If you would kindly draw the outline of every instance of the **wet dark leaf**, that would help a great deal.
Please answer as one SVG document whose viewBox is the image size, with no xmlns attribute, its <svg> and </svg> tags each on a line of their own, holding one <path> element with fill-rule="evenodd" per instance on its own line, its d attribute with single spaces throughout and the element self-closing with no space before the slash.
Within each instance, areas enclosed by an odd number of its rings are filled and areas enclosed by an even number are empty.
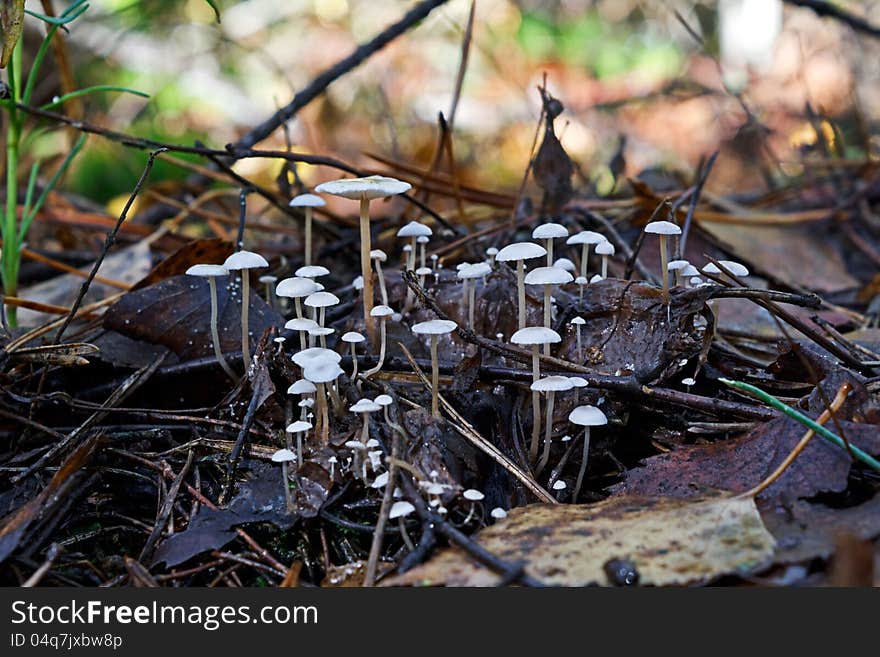
<svg viewBox="0 0 880 657">
<path fill-rule="evenodd" d="M 203 239 L 189 242 L 163 260 L 151 270 L 149 274 L 136 284 L 132 289 L 135 290 L 147 287 L 173 276 L 183 275 L 189 267 L 197 264 L 208 263 L 223 263 L 227 257 L 233 253 L 233 247 L 229 242 L 219 239 Z"/>
<path fill-rule="evenodd" d="M 296 481 L 297 485 L 294 498 L 297 512 L 303 518 L 315 517 L 326 500 L 333 485 L 329 472 L 319 465 L 311 461 L 306 461 L 296 474 Z"/>
<path fill-rule="evenodd" d="M 544 200 L 545 210 L 552 212 L 558 209 L 572 198 L 573 190 L 571 180 L 574 171 L 573 164 L 552 129 L 552 124 L 548 124 L 543 140 L 534 159 L 533 168 L 533 176 L 544 193 Z"/>
</svg>

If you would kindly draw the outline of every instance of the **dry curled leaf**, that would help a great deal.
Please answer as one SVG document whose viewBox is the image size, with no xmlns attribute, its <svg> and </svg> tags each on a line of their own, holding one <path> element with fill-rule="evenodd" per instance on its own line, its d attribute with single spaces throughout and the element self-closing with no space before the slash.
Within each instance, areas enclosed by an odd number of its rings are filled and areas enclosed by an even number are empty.
<svg viewBox="0 0 880 657">
<path fill-rule="evenodd" d="M 0 68 L 4 68 L 8 65 L 12 52 L 20 37 L 22 32 L 25 7 L 25 0 L 0 0 L 0 46 L 2 50 L 0 54 Z"/>
<path fill-rule="evenodd" d="M 772 557 L 775 541 L 764 526 L 753 500 L 719 495 L 690 501 L 665 498 L 613 498 L 595 505 L 533 505 L 513 509 L 507 518 L 480 532 L 475 538 L 480 545 L 509 563 L 522 562 L 526 573 L 548 585 L 569 586 L 609 585 L 605 564 L 614 559 L 627 561 L 637 569 L 640 585 L 664 585 L 702 583 L 724 574 L 751 572 Z M 388 581 L 387 585 L 493 586 L 499 583 L 499 576 L 458 549 L 447 549 L 426 563 Z"/>
</svg>

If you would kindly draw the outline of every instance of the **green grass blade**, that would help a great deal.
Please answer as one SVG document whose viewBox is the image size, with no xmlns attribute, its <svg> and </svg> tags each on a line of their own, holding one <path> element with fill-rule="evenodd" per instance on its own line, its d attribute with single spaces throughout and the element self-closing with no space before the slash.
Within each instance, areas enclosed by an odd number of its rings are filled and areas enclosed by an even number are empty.
<svg viewBox="0 0 880 657">
<path fill-rule="evenodd" d="M 99 92 L 116 92 L 129 93 L 146 98 L 150 98 L 149 94 L 136 90 L 124 87 L 109 85 L 96 85 L 71 92 L 62 96 L 56 98 L 51 102 L 42 106 L 40 110 L 48 110 L 62 104 L 68 100 L 89 94 Z"/>
</svg>

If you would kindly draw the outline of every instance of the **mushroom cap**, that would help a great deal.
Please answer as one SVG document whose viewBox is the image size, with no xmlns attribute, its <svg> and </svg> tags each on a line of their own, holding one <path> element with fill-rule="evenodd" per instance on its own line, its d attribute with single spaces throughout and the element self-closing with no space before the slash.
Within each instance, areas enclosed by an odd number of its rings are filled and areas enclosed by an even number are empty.
<svg viewBox="0 0 880 657">
<path fill-rule="evenodd" d="M 307 331 L 310 336 L 316 337 L 327 336 L 335 333 L 335 329 L 331 327 L 324 327 L 319 326 L 312 328 Z"/>
<path fill-rule="evenodd" d="M 749 271 L 747 267 L 735 261 L 725 260 L 719 260 L 719 263 L 723 266 L 735 276 L 740 277 L 749 276 Z"/>
<path fill-rule="evenodd" d="M 691 386 L 696 385 L 696 381 L 694 378 L 690 377 L 686 377 L 681 380 L 681 383 L 685 385 L 686 386 Z"/>
<path fill-rule="evenodd" d="M 296 460 L 296 455 L 290 450 L 285 448 L 277 450 L 272 456 L 271 460 L 276 463 L 288 462 Z"/>
<path fill-rule="evenodd" d="M 530 390 L 540 392 L 557 392 L 569 390 L 574 387 L 569 377 L 561 376 L 548 376 L 531 384 Z"/>
<path fill-rule="evenodd" d="M 288 394 L 308 394 L 315 393 L 317 389 L 313 383 L 304 379 L 300 379 L 289 386 L 288 391 L 287 389 Z"/>
<path fill-rule="evenodd" d="M 490 256 L 494 256 L 498 254 L 499 253 L 499 249 L 498 248 L 493 246 L 486 249 L 485 253 Z"/>
<path fill-rule="evenodd" d="M 719 267 L 714 263 L 710 262 L 702 268 L 702 272 L 708 274 L 718 275 L 722 273 Z"/>
<path fill-rule="evenodd" d="M 414 333 L 424 335 L 443 335 L 455 331 L 458 327 L 455 322 L 450 320 L 435 319 L 414 324 L 410 330 Z"/>
<path fill-rule="evenodd" d="M 700 274 L 699 270 L 694 266 L 689 264 L 682 270 L 682 276 L 689 277 L 694 277 Z"/>
<path fill-rule="evenodd" d="M 334 351 L 329 349 L 318 347 L 312 347 L 300 351 L 292 356 L 292 361 L 297 365 L 304 368 L 316 363 L 325 361 L 327 362 L 338 363 L 341 359 L 341 355 Z M 319 383 L 308 377 L 303 377 L 314 383 Z"/>
<path fill-rule="evenodd" d="M 288 298 L 300 298 L 305 297 L 318 291 L 318 284 L 310 278 L 296 277 L 291 277 L 284 279 L 277 284 L 275 292 L 277 296 Z"/>
<path fill-rule="evenodd" d="M 580 286 L 584 286 L 588 284 L 589 280 L 585 277 L 581 276 L 577 276 L 579 277 L 576 277 L 574 282 L 578 285 Z"/>
<path fill-rule="evenodd" d="M 319 327 L 318 323 L 311 319 L 305 318 L 294 318 L 285 322 L 284 328 L 290 330 L 305 332 Z"/>
<path fill-rule="evenodd" d="M 241 250 L 232 254 L 225 260 L 224 265 L 228 270 L 243 270 L 256 268 L 269 267 L 268 263 L 262 255 L 245 250 Z"/>
<path fill-rule="evenodd" d="M 689 261 L 685 260 L 673 260 L 667 263 L 667 271 L 674 271 L 683 270 L 690 265 Z"/>
<path fill-rule="evenodd" d="M 345 342 L 355 344 L 363 342 L 366 340 L 365 336 L 357 332 L 353 331 L 349 331 L 341 336 L 341 340 Z"/>
<path fill-rule="evenodd" d="M 312 398 L 303 398 L 297 405 L 301 408 L 311 408 L 314 406 L 315 400 Z"/>
<path fill-rule="evenodd" d="M 615 248 L 613 244 L 609 240 L 601 243 L 597 244 L 594 250 L 596 254 L 602 255 L 611 256 L 615 254 Z"/>
<path fill-rule="evenodd" d="M 608 241 L 606 237 L 600 233 L 593 231 L 585 230 L 573 235 L 566 240 L 566 244 L 570 245 L 599 244 Z"/>
<path fill-rule="evenodd" d="M 415 511 L 415 507 L 408 501 L 396 501 L 391 507 L 389 511 L 389 519 L 394 519 L 407 516 Z"/>
<path fill-rule="evenodd" d="M 425 244 L 429 243 L 430 239 L 428 236 L 424 235 L 419 235 L 416 240 L 418 244 Z"/>
<path fill-rule="evenodd" d="M 363 276 L 359 275 L 353 279 L 352 283 L 352 287 L 357 291 L 363 290 L 364 284 Z"/>
<path fill-rule="evenodd" d="M 565 237 L 569 235 L 568 229 L 564 226 L 560 224 L 551 222 L 537 226 L 532 233 L 532 239 L 553 239 Z"/>
<path fill-rule="evenodd" d="M 364 198 L 371 200 L 404 193 L 412 187 L 409 183 L 390 177 L 373 175 L 369 177 L 341 179 L 325 182 L 315 187 L 315 191 L 345 198 L 357 200 Z"/>
<path fill-rule="evenodd" d="M 381 318 L 388 317 L 394 314 L 394 312 L 392 308 L 386 305 L 377 305 L 372 308 L 370 314 L 373 317 L 377 317 Z"/>
<path fill-rule="evenodd" d="M 433 233 L 432 229 L 426 225 L 416 221 L 411 221 L 399 229 L 396 233 L 397 237 L 418 237 L 422 236 L 427 237 L 432 235 Z"/>
<path fill-rule="evenodd" d="M 589 405 L 584 405 L 577 407 L 571 411 L 568 418 L 570 422 L 583 426 L 599 426 L 606 425 L 608 421 L 604 413 L 597 407 Z"/>
<path fill-rule="evenodd" d="M 309 193 L 306 193 L 295 196 L 289 203 L 289 207 L 322 207 L 326 205 L 324 199 L 317 195 Z"/>
<path fill-rule="evenodd" d="M 462 494 L 464 498 L 470 501 L 479 501 L 484 499 L 484 494 L 478 490 L 474 489 L 466 489 Z"/>
<path fill-rule="evenodd" d="M 496 507 L 491 510 L 490 514 L 492 518 L 497 519 L 502 519 L 507 517 L 507 511 L 499 507 Z"/>
<path fill-rule="evenodd" d="M 187 275 L 202 277 L 215 277 L 228 275 L 229 271 L 225 265 L 209 264 L 197 264 L 190 267 L 185 271 Z"/>
<path fill-rule="evenodd" d="M 552 266 L 550 267 L 539 267 L 532 270 L 525 276 L 524 283 L 531 285 L 555 285 L 568 283 L 574 280 L 570 272 Z"/>
<path fill-rule="evenodd" d="M 312 279 L 323 276 L 329 275 L 330 271 L 326 267 L 319 265 L 303 265 L 295 271 L 295 275 L 299 277 Z"/>
<path fill-rule="evenodd" d="M 433 270 L 429 267 L 419 267 L 419 268 L 415 270 L 415 274 L 419 276 L 427 276 L 432 274 Z"/>
<path fill-rule="evenodd" d="M 560 479 L 556 481 L 555 481 L 552 487 L 553 490 L 564 490 L 567 486 L 566 482 Z"/>
<path fill-rule="evenodd" d="M 302 420 L 298 420 L 288 425 L 285 429 L 286 432 L 291 433 L 296 433 L 303 432 L 307 431 L 312 428 L 312 424 L 306 421 Z"/>
<path fill-rule="evenodd" d="M 344 446 L 353 449 L 363 450 L 367 449 L 367 445 L 359 440 L 349 440 L 344 443 Z"/>
<path fill-rule="evenodd" d="M 564 270 L 570 272 L 575 272 L 577 268 L 571 260 L 567 258 L 561 257 L 556 260 L 553 264 L 553 266 Z"/>
<path fill-rule="evenodd" d="M 603 280 L 604 280 L 600 274 L 594 274 L 590 279 L 590 283 L 592 284 L 597 283 Z"/>
<path fill-rule="evenodd" d="M 390 395 L 384 394 L 379 394 L 373 401 L 381 406 L 388 406 L 393 403 L 393 399 Z"/>
<path fill-rule="evenodd" d="M 587 322 L 583 318 L 579 316 L 575 316 L 575 317 L 571 319 L 569 323 L 575 325 L 583 325 Z"/>
<path fill-rule="evenodd" d="M 655 221 L 646 224 L 643 230 L 645 233 L 663 235 L 681 235 L 681 229 L 674 223 L 667 221 Z"/>
<path fill-rule="evenodd" d="M 528 242 L 517 242 L 504 247 L 496 254 L 496 260 L 503 262 L 506 261 L 513 261 L 526 260 L 545 256 L 547 252 L 544 247 L 534 243 Z"/>
<path fill-rule="evenodd" d="M 412 247 L 411 244 L 407 244 L 402 247 L 402 251 L 405 252 L 410 252 L 412 251 Z"/>
<path fill-rule="evenodd" d="M 329 360 L 319 360 L 303 367 L 303 377 L 314 383 L 329 383 L 335 380 L 344 373 L 336 361 Z"/>
<path fill-rule="evenodd" d="M 380 249 L 370 250 L 370 259 L 378 260 L 381 262 L 385 262 L 387 259 L 387 254 L 382 250 Z"/>
<path fill-rule="evenodd" d="M 354 413 L 370 413 L 378 411 L 382 409 L 380 405 L 369 399 L 363 398 L 350 407 L 349 410 Z"/>
<path fill-rule="evenodd" d="M 480 262 L 481 263 L 469 264 L 459 270 L 457 274 L 458 278 L 463 280 L 468 279 L 480 278 L 488 275 L 492 272 L 492 268 L 488 263 Z"/>
<path fill-rule="evenodd" d="M 388 482 L 389 476 L 389 472 L 386 471 L 378 475 L 372 483 L 371 488 L 377 489 L 386 486 Z"/>
<path fill-rule="evenodd" d="M 259 277 L 259 279 L 258 279 L 260 283 L 273 283 L 277 281 L 278 279 L 276 276 L 272 275 L 264 275 Z"/>
<path fill-rule="evenodd" d="M 572 384 L 572 387 L 577 388 L 588 387 L 589 383 L 585 378 L 578 376 L 571 376 L 567 377 Z"/>
<path fill-rule="evenodd" d="M 339 304 L 340 300 L 337 296 L 329 292 L 323 291 L 316 292 L 306 297 L 303 303 L 307 306 L 317 308 L 325 308 Z"/>
<path fill-rule="evenodd" d="M 515 332 L 511 337 L 511 343 L 519 345 L 531 345 L 548 344 L 561 342 L 561 337 L 556 331 L 542 326 L 536 327 L 526 327 Z"/>
</svg>

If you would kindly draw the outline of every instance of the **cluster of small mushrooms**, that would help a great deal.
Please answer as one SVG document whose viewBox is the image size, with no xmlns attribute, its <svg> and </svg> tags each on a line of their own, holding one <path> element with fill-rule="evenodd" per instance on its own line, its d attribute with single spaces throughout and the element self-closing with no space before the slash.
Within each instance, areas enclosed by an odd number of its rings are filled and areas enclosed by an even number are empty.
<svg viewBox="0 0 880 657">
<path fill-rule="evenodd" d="M 528 456 L 534 477 L 540 482 L 549 462 L 553 432 L 553 413 L 557 394 L 573 395 L 575 405 L 567 420 L 583 430 L 582 459 L 570 500 L 577 503 L 588 462 L 591 428 L 606 425 L 609 420 L 598 406 L 576 404 L 587 381 L 580 376 L 541 375 L 539 352 L 551 356 L 552 347 L 563 339 L 553 328 L 554 288 L 574 284 L 582 300 L 585 288 L 608 277 L 609 259 L 615 255 L 615 247 L 602 233 L 586 230 L 570 235 L 565 225 L 549 222 L 535 227 L 531 241 L 486 249 L 486 261 L 457 265 L 468 329 L 474 329 L 475 290 L 498 267 L 509 265 L 516 270 L 518 329 L 509 339 L 512 344 L 532 350 L 532 430 Z M 291 359 L 302 371 L 302 378 L 291 385 L 287 392 L 299 397 L 300 418 L 285 428 L 286 445 L 271 458 L 282 466 L 285 497 L 290 505 L 289 464 L 303 465 L 305 450 L 329 446 L 330 408 L 341 415 L 345 409 L 339 393 L 342 354 L 326 346 L 335 329 L 325 325 L 327 309 L 340 303 L 340 298 L 317 281 L 331 271 L 313 262 L 312 211 L 326 204 L 320 195 L 309 193 L 296 196 L 288 205 L 302 210 L 305 218 L 303 265 L 289 278 L 261 277 L 270 304 L 276 299 L 289 299 L 293 316 L 284 326 L 298 335 L 298 348 Z M 351 356 L 350 382 L 358 385 L 381 371 L 386 357 L 386 322 L 401 322 L 414 301 L 409 293 L 401 313 L 390 307 L 383 267 L 388 255 L 371 247 L 370 201 L 408 192 L 410 183 L 383 176 L 333 180 L 316 186 L 315 192 L 359 201 L 361 274 L 352 284 L 360 293 L 365 334 L 352 330 L 343 334 L 336 346 Z M 383 411 L 386 424 L 395 427 L 387 411 L 394 400 L 382 393 L 373 399 L 363 397 L 347 410 L 361 417 L 362 429 L 359 437 L 345 442 L 348 457 L 330 457 L 331 478 L 344 471 L 375 490 L 389 485 L 388 465 L 377 440 L 370 437 L 371 414 Z M 222 264 L 197 264 L 186 274 L 207 278 L 211 299 L 211 332 L 214 355 L 225 373 L 236 382 L 239 377 L 224 357 L 218 336 L 216 279 L 240 273 L 241 345 L 245 374 L 251 366 L 248 319 L 249 270 L 269 267 L 267 260 L 257 253 L 239 249 Z M 668 260 L 669 238 L 682 232 L 675 223 L 655 220 L 644 227 L 645 234 L 659 236 L 663 302 L 670 303 L 669 277 L 679 286 L 707 285 L 701 276 L 748 276 L 748 269 L 735 262 L 710 263 L 700 271 L 686 260 Z M 425 223 L 411 221 L 396 233 L 403 242 L 404 268 L 414 273 L 423 287 L 439 278 L 438 256 L 425 253 L 434 231 Z M 432 415 L 440 419 L 438 343 L 459 328 L 455 322 L 443 318 L 412 323 L 409 329 L 426 342 L 431 354 Z M 442 501 L 450 486 L 438 482 L 434 471 L 418 482 L 430 505 L 445 513 Z M 539 326 L 527 326 L 526 285 L 539 289 L 543 299 L 543 320 Z M 376 365 L 365 371 L 358 371 L 358 348 L 379 346 Z M 578 363 L 583 363 L 586 356 L 580 334 L 587 320 L 575 316 L 568 325 L 576 337 Z M 401 520 L 415 510 L 410 502 L 397 499 L 390 508 L 389 518 Z M 554 241 L 564 239 L 580 262 L 578 266 L 566 257 L 554 259 Z M 561 498 L 567 486 L 558 476 L 559 466 L 547 483 Z M 458 493 L 472 506 L 483 500 L 482 492 L 471 489 Z M 600 270 L 591 276 L 588 270 L 590 247 L 601 260 Z M 488 514 L 494 519 L 504 518 L 507 511 L 497 507 Z M 373 281 L 377 281 L 380 295 L 376 304 Z M 278 337 L 279 349 L 286 339 Z"/>
</svg>

